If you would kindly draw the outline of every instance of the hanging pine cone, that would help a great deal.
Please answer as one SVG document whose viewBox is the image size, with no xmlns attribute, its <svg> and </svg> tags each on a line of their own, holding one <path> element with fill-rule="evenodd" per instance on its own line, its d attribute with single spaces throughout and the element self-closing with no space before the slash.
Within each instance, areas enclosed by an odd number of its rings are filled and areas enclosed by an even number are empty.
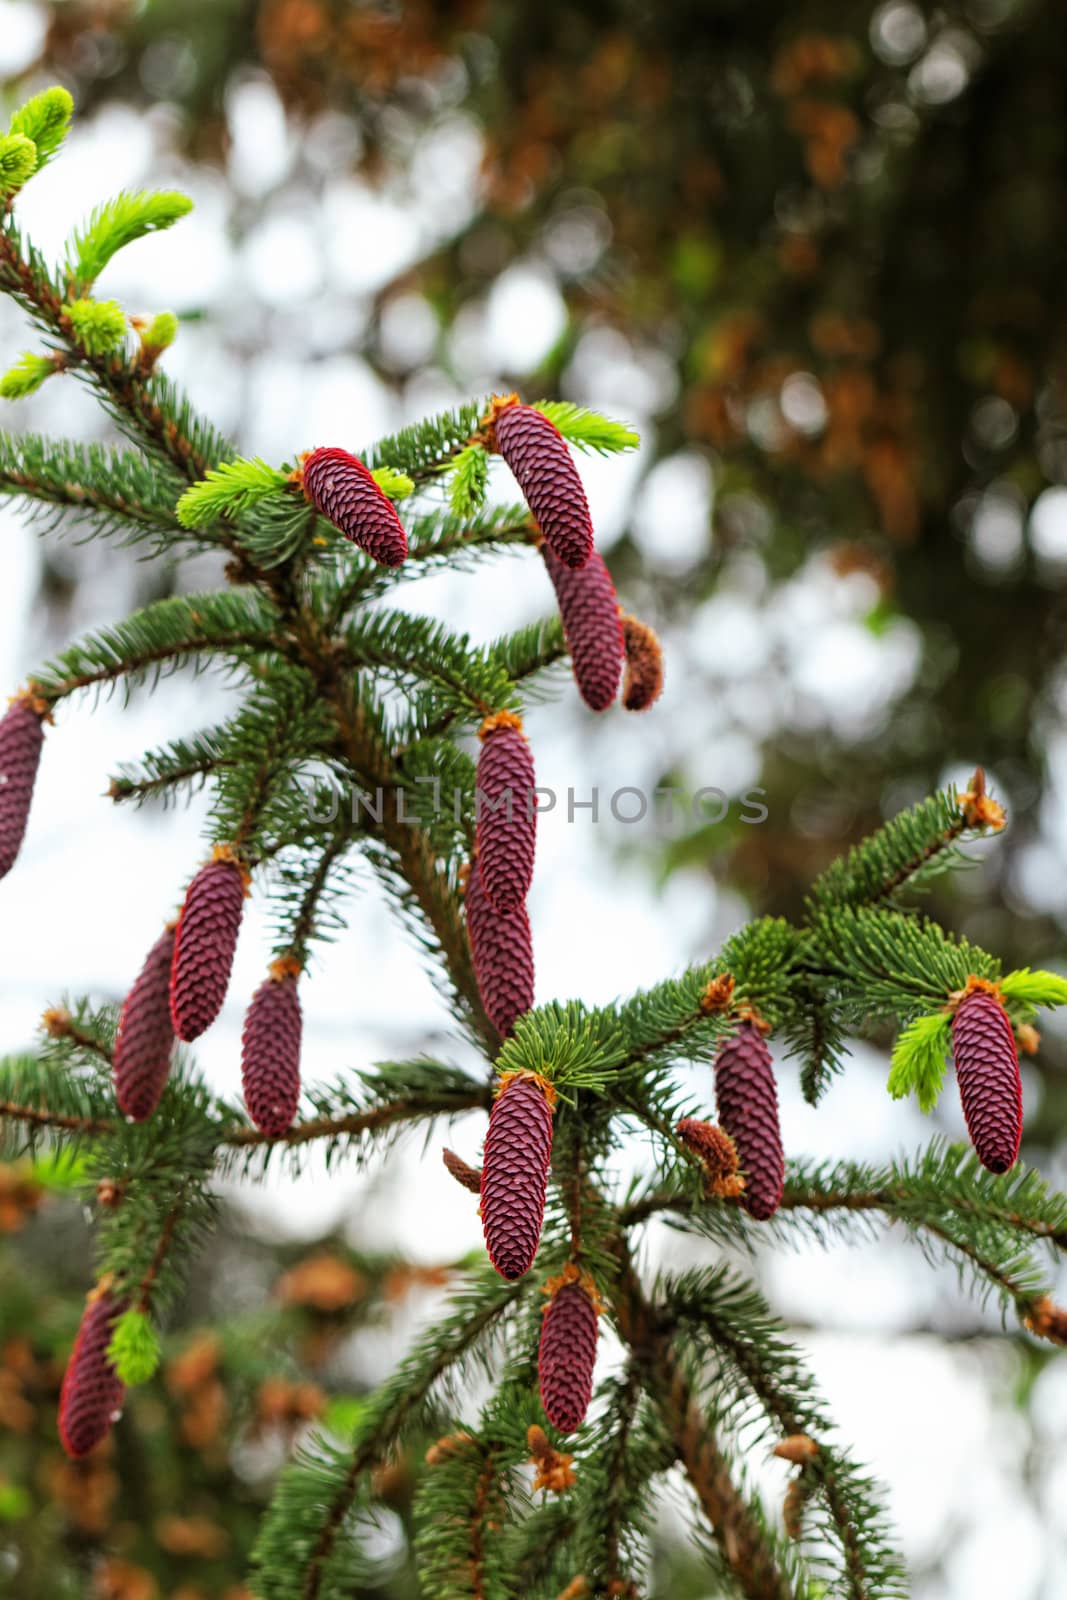
<svg viewBox="0 0 1067 1600">
<path fill-rule="evenodd" d="M 504 915 L 497 914 L 487 900 L 476 861 L 469 871 L 466 893 L 466 921 L 475 974 L 484 1008 L 493 1025 L 503 1037 L 510 1034 L 517 1019 L 532 1008 L 534 997 L 534 971 L 531 928 L 524 905 Z"/>
<path fill-rule="evenodd" d="M 664 678 L 662 652 L 658 637 L 653 630 L 633 616 L 625 615 L 622 620 L 626 665 L 623 693 L 623 706 L 629 711 L 644 711 L 653 705 L 662 692 Z"/>
<path fill-rule="evenodd" d="M 488 436 L 509 466 L 549 547 L 566 566 L 577 569 L 583 568 L 593 553 L 593 529 L 585 492 L 567 446 L 558 429 L 542 412 L 520 403 L 514 395 L 495 399 L 487 426 Z"/>
<path fill-rule="evenodd" d="M 43 741 L 42 717 L 48 712 L 46 704 L 25 693 L 14 698 L 0 722 L 0 878 L 4 877 L 14 864 L 25 834 Z"/>
<path fill-rule="evenodd" d="M 1017 1160 L 1022 1130 L 1022 1106 L 1021 1083 L 1016 1048 L 1010 1021 L 997 995 L 976 987 L 962 999 L 952 1019 L 953 1054 L 962 1104 L 970 1137 L 981 1163 L 995 1174 L 1007 1171 Z"/>
<path fill-rule="evenodd" d="M 155 1110 L 166 1084 L 174 1041 L 174 1030 L 170 1010 L 170 980 L 175 940 L 175 924 L 169 924 L 153 945 L 125 1001 L 119 1018 L 113 1062 L 113 1074 L 117 1100 L 122 1112 L 136 1121 L 144 1121 Z"/>
<path fill-rule="evenodd" d="M 540 1240 L 552 1145 L 554 1093 L 545 1081 L 529 1073 L 505 1074 L 491 1112 L 485 1144 L 481 1186 L 481 1214 L 488 1253 L 496 1270 L 509 1281 L 521 1277 L 531 1266 Z"/>
<path fill-rule="evenodd" d="M 745 1187 L 741 1202 L 754 1218 L 766 1221 L 780 1205 L 784 1184 L 784 1158 L 779 1122 L 777 1095 L 770 1052 L 760 1029 L 750 1020 L 742 1020 L 735 1034 L 721 1045 L 715 1061 L 715 1083 L 719 1122 L 736 1146 Z"/>
<path fill-rule="evenodd" d="M 501 712 L 485 719 L 480 730 L 481 746 L 477 768 L 476 787 L 478 798 L 476 867 L 486 899 L 498 914 L 512 913 L 524 904 L 532 880 L 536 840 L 535 775 L 532 753 L 522 731 L 522 719 L 511 712 Z"/>
<path fill-rule="evenodd" d="M 598 1334 L 598 1307 L 591 1281 L 582 1278 L 571 1262 L 558 1282 L 551 1285 L 551 1297 L 544 1313 L 538 1356 L 539 1388 L 544 1411 L 550 1423 L 562 1433 L 573 1433 L 582 1425 L 591 1399 Z"/>
<path fill-rule="evenodd" d="M 442 1151 L 443 1164 L 451 1176 L 462 1186 L 473 1193 L 480 1194 L 481 1186 L 481 1170 L 471 1166 L 449 1148 L 445 1147 Z"/>
<path fill-rule="evenodd" d="M 594 551 L 586 565 L 578 572 L 564 565 L 545 542 L 541 544 L 541 553 L 555 590 L 573 673 L 583 701 L 594 711 L 602 711 L 613 703 L 618 693 L 624 655 L 624 641 L 616 593 L 609 572 L 600 554 Z"/>
<path fill-rule="evenodd" d="M 107 1290 L 94 1292 L 86 1305 L 62 1383 L 58 1417 L 59 1430 L 64 1449 L 73 1459 L 84 1456 L 103 1440 L 109 1432 L 123 1404 L 125 1388 L 108 1359 L 107 1352 L 116 1323 L 126 1307 Z"/>
<path fill-rule="evenodd" d="M 178 1038 L 188 1043 L 199 1037 L 218 1015 L 225 999 L 244 907 L 247 878 L 243 868 L 225 846 L 216 847 L 214 859 L 202 867 L 189 885 L 177 926 L 171 976 L 170 998 L 172 1021 Z"/>
<path fill-rule="evenodd" d="M 307 499 L 350 540 L 380 563 L 392 567 L 402 564 L 407 554 L 406 534 L 391 500 L 386 496 L 362 461 L 342 448 L 324 447 L 308 453 L 300 465 L 300 480 Z"/>
<path fill-rule="evenodd" d="M 242 1079 L 245 1103 L 254 1125 L 269 1138 L 279 1138 L 290 1128 L 295 1117 L 300 1093 L 300 1061 L 302 1018 L 297 982 L 301 970 L 298 961 L 284 959 L 273 962 L 268 979 L 257 989 L 246 1016 L 242 1036 Z"/>
</svg>

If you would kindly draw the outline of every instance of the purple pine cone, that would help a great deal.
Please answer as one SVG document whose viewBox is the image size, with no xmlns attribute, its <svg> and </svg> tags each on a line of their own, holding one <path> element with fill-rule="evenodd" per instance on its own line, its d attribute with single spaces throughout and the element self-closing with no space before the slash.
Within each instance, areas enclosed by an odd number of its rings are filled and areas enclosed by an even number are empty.
<svg viewBox="0 0 1067 1600">
<path fill-rule="evenodd" d="M 584 567 L 593 553 L 593 528 L 584 488 L 561 433 L 541 411 L 514 401 L 494 404 L 491 426 L 497 447 L 516 478 L 538 526 L 550 548 L 566 566 L 577 569 Z"/>
<path fill-rule="evenodd" d="M 190 884 L 177 926 L 171 974 L 170 1000 L 172 1021 L 178 1038 L 188 1043 L 199 1037 L 217 1016 L 225 999 L 245 901 L 245 873 L 235 860 L 223 854 L 201 868 Z"/>
<path fill-rule="evenodd" d="M 530 921 L 524 905 L 511 912 L 499 915 L 488 902 L 476 860 L 469 870 L 465 906 L 468 936 L 475 974 L 483 1007 L 493 1025 L 502 1036 L 510 1034 L 517 1020 L 533 1007 L 534 999 L 534 965 Z"/>
<path fill-rule="evenodd" d="M 1015 1040 L 1008 1016 L 997 997 L 978 988 L 965 996 L 956 1010 L 952 1023 L 953 1056 L 964 1114 L 971 1139 L 982 1165 L 994 1173 L 1006 1172 L 1017 1160 L 1022 1134 L 1022 1091 Z"/>
<path fill-rule="evenodd" d="M 247 1013 L 242 1036 L 242 1079 L 246 1106 L 253 1123 L 269 1138 L 279 1138 L 292 1126 L 300 1096 L 300 1061 L 302 1016 L 297 984 L 299 969 L 295 964 L 284 960 L 273 964 L 270 977 L 256 991 Z"/>
<path fill-rule="evenodd" d="M 301 470 L 302 485 L 307 499 L 348 538 L 378 562 L 393 567 L 402 564 L 407 554 L 406 534 L 392 503 L 380 488 L 363 462 L 345 450 L 333 447 L 323 447 L 310 452 L 304 459 Z"/>
<path fill-rule="evenodd" d="M 535 776 L 532 752 L 521 730 L 521 719 L 509 712 L 487 719 L 481 731 L 482 742 L 477 769 L 477 869 L 485 896 L 498 914 L 513 912 L 524 904 L 533 876 L 536 833 Z"/>
<path fill-rule="evenodd" d="M 166 1085 L 174 1040 L 174 1031 L 170 1008 L 170 980 L 175 940 L 175 925 L 171 924 L 163 932 L 152 947 L 124 1003 L 119 1019 L 113 1063 L 113 1075 L 117 1099 L 122 1112 L 136 1121 L 144 1121 L 155 1109 Z"/>
<path fill-rule="evenodd" d="M 780 1205 L 784 1184 L 784 1157 L 779 1122 L 777 1094 L 770 1052 L 761 1031 L 750 1021 L 741 1021 L 736 1033 L 722 1044 L 715 1060 L 715 1083 L 719 1122 L 736 1146 L 740 1169 L 746 1183 L 741 1202 L 756 1220 L 767 1220 Z"/>
<path fill-rule="evenodd" d="M 21 696 L 14 699 L 0 721 L 0 878 L 6 875 L 14 864 L 25 834 L 43 741 L 42 718 L 29 697 Z"/>
<path fill-rule="evenodd" d="M 618 693 L 624 655 L 623 629 L 614 585 L 602 557 L 595 550 L 586 565 L 577 571 L 565 566 L 545 543 L 541 547 L 541 553 L 555 590 L 573 673 L 583 701 L 594 711 L 603 711 L 613 703 Z"/>
<path fill-rule="evenodd" d="M 540 1240 L 552 1147 L 553 1115 L 544 1085 L 534 1077 L 518 1074 L 505 1081 L 491 1111 L 485 1144 L 480 1192 L 483 1229 L 490 1258 L 497 1271 L 509 1281 L 521 1277 L 531 1266 Z"/>
<path fill-rule="evenodd" d="M 65 1450 L 73 1459 L 85 1456 L 107 1436 L 123 1404 L 125 1388 L 106 1355 L 116 1324 L 126 1306 L 106 1291 L 90 1299 L 83 1314 L 62 1383 L 58 1416 L 59 1433 Z"/>
<path fill-rule="evenodd" d="M 575 1432 L 583 1422 L 591 1399 L 598 1338 L 598 1312 L 586 1288 L 578 1278 L 570 1278 L 557 1288 L 544 1315 L 538 1353 L 539 1388 L 545 1414 L 554 1427 L 564 1434 Z"/>
</svg>

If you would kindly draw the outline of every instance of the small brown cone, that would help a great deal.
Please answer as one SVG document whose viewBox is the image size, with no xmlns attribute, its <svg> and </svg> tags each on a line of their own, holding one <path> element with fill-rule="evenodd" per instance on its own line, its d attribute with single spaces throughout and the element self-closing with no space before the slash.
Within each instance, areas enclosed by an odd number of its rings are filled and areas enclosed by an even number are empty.
<svg viewBox="0 0 1067 1600">
<path fill-rule="evenodd" d="M 8 873 L 16 860 L 25 834 L 43 742 L 42 718 L 47 709 L 29 695 L 21 695 L 13 699 L 0 721 L 0 879 Z"/>
<path fill-rule="evenodd" d="M 994 1173 L 1003 1173 L 1013 1166 L 1018 1156 L 1022 1131 L 1022 1090 L 1015 1040 L 1009 1018 L 998 996 L 976 986 L 960 1001 L 952 1020 L 953 1055 L 962 1104 L 970 1137 L 981 1163 Z"/>
<path fill-rule="evenodd" d="M 705 1174 L 705 1192 L 713 1198 L 734 1198 L 744 1191 L 744 1181 L 739 1174 L 737 1149 L 731 1137 L 714 1124 L 696 1119 L 687 1118 L 680 1121 L 675 1130 L 678 1137 L 699 1159 Z"/>
<path fill-rule="evenodd" d="M 480 1194 L 482 1171 L 471 1166 L 450 1149 L 446 1147 L 442 1152 L 442 1158 L 446 1169 L 457 1182 L 472 1193 Z"/>
<path fill-rule="evenodd" d="M 548 1084 L 530 1074 L 519 1073 L 506 1076 L 492 1108 L 486 1140 L 480 1192 L 483 1229 L 490 1259 L 498 1272 L 510 1281 L 521 1277 L 531 1266 L 540 1240 L 552 1147 L 554 1096 Z"/>
<path fill-rule="evenodd" d="M 113 1062 L 113 1075 L 118 1104 L 125 1115 L 136 1121 L 143 1121 L 152 1114 L 159 1102 L 167 1081 L 174 1042 L 174 1032 L 170 1009 L 170 980 L 175 938 L 175 925 L 167 926 L 152 947 L 125 1001 L 119 1018 Z"/>
<path fill-rule="evenodd" d="M 107 1290 L 94 1292 L 86 1305 L 62 1383 L 58 1416 L 60 1437 L 68 1455 L 76 1459 L 87 1454 L 109 1434 L 123 1403 L 125 1388 L 106 1355 L 116 1323 L 126 1307 Z"/>
<path fill-rule="evenodd" d="M 538 1356 L 540 1394 L 546 1417 L 562 1433 L 574 1433 L 583 1423 L 591 1399 L 598 1338 L 598 1308 L 590 1286 L 571 1264 L 554 1287 L 543 1319 Z"/>
<path fill-rule="evenodd" d="M 662 651 L 658 637 L 652 629 L 634 617 L 627 615 L 622 618 L 626 665 L 623 693 L 624 709 L 637 712 L 649 709 L 662 693 L 664 678 Z"/>
<path fill-rule="evenodd" d="M 244 908 L 246 882 L 243 868 L 221 847 L 215 858 L 200 869 L 189 886 L 178 922 L 171 973 L 171 1015 L 177 1038 L 189 1043 L 199 1037 L 214 1020 L 224 1004 Z"/>
<path fill-rule="evenodd" d="M 776 1087 L 770 1052 L 760 1030 L 752 1021 L 742 1020 L 735 1034 L 721 1045 L 715 1061 L 715 1082 L 719 1121 L 736 1146 L 745 1187 L 742 1203 L 756 1220 L 767 1220 L 780 1205 L 784 1184 L 784 1157 L 780 1130 Z"/>
<path fill-rule="evenodd" d="M 348 538 L 381 564 L 393 567 L 401 565 L 407 554 L 406 534 L 394 507 L 363 462 L 342 448 L 324 447 L 310 452 L 301 463 L 299 478 L 307 499 Z"/>
<path fill-rule="evenodd" d="M 299 964 L 285 959 L 273 963 L 269 977 L 256 992 L 247 1013 L 242 1035 L 242 1080 L 246 1107 L 255 1126 L 269 1138 L 281 1138 L 292 1125 L 299 1104 L 302 1015 L 297 985 Z"/>
</svg>

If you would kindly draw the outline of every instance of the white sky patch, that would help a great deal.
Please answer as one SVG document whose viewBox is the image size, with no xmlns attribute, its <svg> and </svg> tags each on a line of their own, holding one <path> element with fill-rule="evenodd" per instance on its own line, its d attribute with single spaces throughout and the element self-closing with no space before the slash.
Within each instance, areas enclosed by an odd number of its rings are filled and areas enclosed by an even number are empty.
<svg viewBox="0 0 1067 1600">
<path fill-rule="evenodd" d="M 485 338 L 498 363 L 505 371 L 523 374 L 537 367 L 561 335 L 567 323 L 567 310 L 553 275 L 531 264 L 518 264 L 503 273 L 494 284 L 486 303 Z"/>
<path fill-rule="evenodd" d="M 44 43 L 47 27 L 47 18 L 41 7 L 18 0 L 0 0 L 0 75 L 15 76 L 28 68 L 39 55 Z"/>
<path fill-rule="evenodd" d="M 283 107 L 273 86 L 264 75 L 233 85 L 226 94 L 226 112 L 231 144 L 227 156 L 228 175 L 237 193 L 254 198 L 264 196 L 282 180 L 291 167 L 294 151 Z"/>
<path fill-rule="evenodd" d="M 686 572 L 706 556 L 711 540 L 711 519 L 713 500 L 713 481 L 711 465 L 706 457 L 694 451 L 683 451 L 658 462 L 644 479 L 633 510 L 633 524 L 635 535 L 652 570 L 674 573 Z"/>
</svg>

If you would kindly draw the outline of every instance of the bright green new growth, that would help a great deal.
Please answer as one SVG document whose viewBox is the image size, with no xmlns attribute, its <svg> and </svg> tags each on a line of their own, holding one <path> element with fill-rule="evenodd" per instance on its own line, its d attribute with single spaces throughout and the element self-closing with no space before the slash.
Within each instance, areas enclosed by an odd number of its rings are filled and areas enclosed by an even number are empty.
<svg viewBox="0 0 1067 1600">
<path fill-rule="evenodd" d="M 141 332 L 142 347 L 147 351 L 160 352 L 166 349 L 174 342 L 179 328 L 179 320 L 173 312 L 165 311 L 157 314 Z"/>
<path fill-rule="evenodd" d="M 912 1092 L 916 1093 L 921 1110 L 928 1113 L 934 1108 L 940 1093 L 951 1039 L 951 1018 L 947 1012 L 917 1018 L 900 1033 L 893 1050 L 887 1087 L 894 1098 L 902 1098 Z"/>
<path fill-rule="evenodd" d="M 75 232 L 67 248 L 65 272 L 75 291 L 83 292 L 90 287 L 116 253 L 129 244 L 151 233 L 167 229 L 192 209 L 192 200 L 175 191 L 124 192 L 94 210 L 88 222 Z"/>
<path fill-rule="evenodd" d="M 22 135 L 32 141 L 36 150 L 34 172 L 39 171 L 56 153 L 68 134 L 73 110 L 73 100 L 68 91 L 60 86 L 54 86 L 40 93 L 14 112 L 10 124 L 10 133 Z"/>
<path fill-rule="evenodd" d="M 132 1307 L 125 1311 L 116 1324 L 108 1350 L 108 1355 L 120 1379 L 130 1387 L 148 1382 L 157 1370 L 161 1356 L 159 1337 L 149 1317 L 142 1310 Z"/>
<path fill-rule="evenodd" d="M 23 398 L 35 392 L 57 370 L 55 358 L 26 351 L 15 365 L 0 378 L 0 398 L 12 400 Z"/>
<path fill-rule="evenodd" d="M 20 134 L 0 136 L 0 198 L 11 198 L 37 170 L 37 150 L 33 141 Z"/>
<path fill-rule="evenodd" d="M 176 514 L 181 526 L 191 529 L 204 526 L 225 515 L 237 515 L 260 500 L 284 491 L 292 481 L 290 475 L 270 466 L 259 458 L 249 459 L 240 458 L 211 469 L 202 480 L 194 484 L 183 493 L 176 506 Z"/>
<path fill-rule="evenodd" d="M 579 449 L 607 455 L 636 449 L 640 441 L 637 432 L 623 424 L 570 402 L 562 401 L 538 401 L 534 407 L 545 415 L 568 441 Z"/>
<path fill-rule="evenodd" d="M 489 461 L 487 452 L 481 444 L 473 443 L 461 450 L 451 463 L 449 471 L 449 500 L 451 508 L 457 516 L 464 516 L 479 510 L 485 502 L 488 483 Z"/>
<path fill-rule="evenodd" d="M 372 470 L 371 475 L 383 494 L 393 501 L 401 501 L 411 496 L 415 491 L 415 484 L 412 478 L 405 473 L 387 465 L 382 465 Z"/>
<path fill-rule="evenodd" d="M 124 343 L 127 326 L 127 317 L 116 301 L 98 301 L 80 297 L 67 305 L 66 310 L 77 337 L 83 347 L 90 355 L 99 356 L 111 353 Z"/>
<path fill-rule="evenodd" d="M 476 770 L 470 740 L 489 709 L 522 710 L 560 687 L 549 673 L 567 652 L 558 613 L 480 647 L 445 623 L 401 609 L 402 583 L 441 566 L 464 570 L 503 553 L 533 562 L 528 507 L 488 505 L 481 399 L 353 448 L 388 494 L 406 496 L 407 562 L 387 570 L 323 531 L 289 472 L 237 454 L 144 355 L 174 324 L 164 312 L 128 354 L 122 308 L 71 294 L 0 217 L 0 288 L 12 295 L 118 422 L 127 441 L 121 448 L 0 432 L 0 494 L 23 497 L 47 521 L 149 545 L 170 564 L 209 551 L 226 561 L 226 584 L 211 593 L 177 593 L 75 641 L 28 680 L 62 721 L 104 693 L 132 694 L 177 670 L 220 672 L 233 692 L 217 725 L 178 729 L 111 780 L 112 802 L 166 805 L 206 787 L 208 844 L 239 844 L 273 923 L 265 946 L 305 963 L 320 942 L 345 936 L 373 876 L 417 939 L 466 1041 L 467 1064 L 423 1056 L 355 1066 L 336 1082 L 310 1077 L 290 1136 L 267 1137 L 203 1082 L 190 1052 L 179 1051 L 157 1112 L 144 1124 L 119 1116 L 111 1083 L 116 1013 L 78 1000 L 55 1012 L 36 1050 L 0 1059 L 0 1149 L 42 1153 L 95 1211 L 94 1268 L 128 1304 L 110 1350 L 125 1383 L 149 1381 L 175 1298 L 215 1225 L 219 1180 L 370 1162 L 404 1134 L 422 1134 L 435 1161 L 450 1118 L 488 1115 L 500 1072 L 533 1070 L 557 1087 L 552 1176 L 540 1253 L 526 1278 L 506 1284 L 479 1259 L 453 1263 L 450 1302 L 370 1396 L 332 1395 L 325 1429 L 284 1468 L 259 1531 L 250 1584 L 259 1600 L 346 1600 L 374 1568 L 362 1531 L 378 1497 L 376 1468 L 402 1451 L 416 1478 L 412 1555 L 426 1600 L 556 1600 L 580 1571 L 594 1596 L 647 1591 L 661 1487 L 684 1476 L 709 1592 L 749 1600 L 903 1600 L 909 1585 L 885 1524 L 880 1490 L 844 1450 L 795 1341 L 737 1266 L 756 1245 L 869 1237 L 872 1228 L 896 1228 L 1034 1330 L 1057 1264 L 1067 1253 L 1067 1200 L 1022 1166 L 994 1178 L 965 1146 L 933 1141 L 910 1160 L 882 1164 L 788 1162 L 782 1206 L 768 1224 L 705 1192 L 705 1174 L 674 1132 L 680 1118 L 709 1116 L 714 1055 L 746 1007 L 770 1023 L 781 1072 L 795 1071 L 813 1104 L 847 1066 L 852 1038 L 899 1031 L 889 1088 L 933 1104 L 949 1047 L 949 998 L 973 976 L 997 981 L 998 959 L 914 912 L 914 893 L 998 818 L 947 790 L 893 819 L 819 878 L 799 919 L 758 917 L 693 967 L 599 1008 L 574 999 L 535 1006 L 503 1041 L 486 1016 L 472 965 L 460 883 L 472 852 Z M 575 1460 L 575 1485 L 548 1498 L 529 1494 L 527 1429 L 544 1425 L 535 1372 L 545 1281 L 572 1260 L 593 1278 L 612 1334 L 612 1371 L 599 1373 L 590 1422 L 564 1443 Z M 787 1544 L 746 1470 L 753 1455 L 799 1428 L 819 1442 L 801 1539 Z M 634 447 L 633 431 L 576 406 L 546 401 L 542 408 L 573 444 L 603 452 Z M 1000 982 L 1014 1023 L 1038 1006 L 1067 1003 L 1067 979 L 1025 970 Z M 661 1215 L 693 1238 L 692 1270 L 658 1276 L 640 1230 Z M 90 274 L 112 247 L 125 196 L 78 237 L 73 268 Z M 403 820 L 390 805 L 352 810 L 352 791 L 405 797 Z M 426 1463 L 427 1448 L 462 1431 L 471 1441 Z M 622 1180 L 637 1134 L 647 1158 L 640 1177 Z M 121 1204 L 97 1203 L 98 1185 L 120 1174 Z M 126 215 L 122 243 L 141 235 Z M 124 1426 L 138 1428 L 138 1396 Z"/>
</svg>

